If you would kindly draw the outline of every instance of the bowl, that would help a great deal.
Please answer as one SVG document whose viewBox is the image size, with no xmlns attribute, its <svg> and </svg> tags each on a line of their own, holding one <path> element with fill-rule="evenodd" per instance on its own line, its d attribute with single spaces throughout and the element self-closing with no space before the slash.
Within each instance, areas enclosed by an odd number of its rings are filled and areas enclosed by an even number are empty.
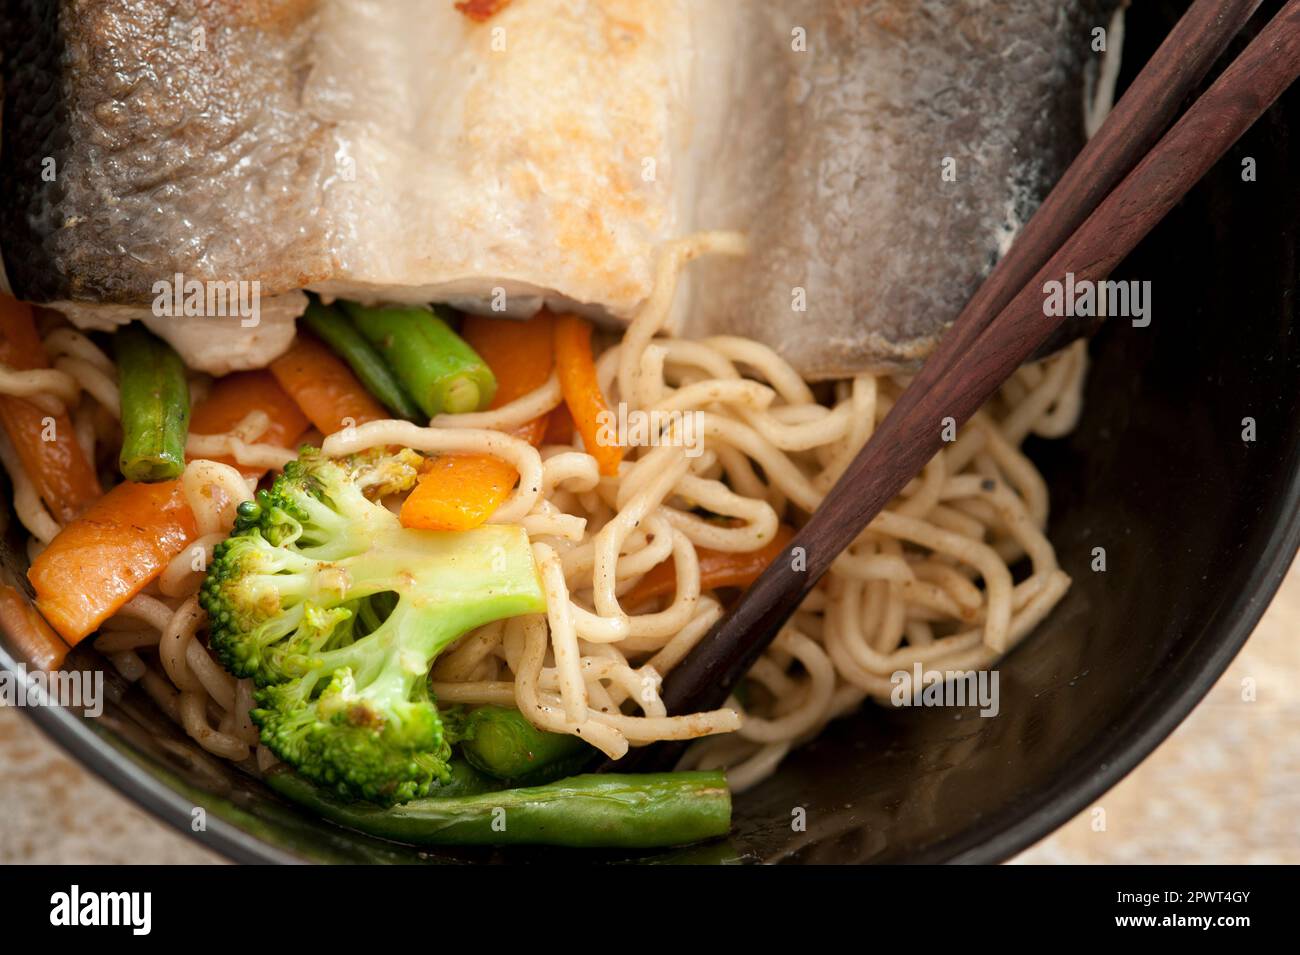
<svg viewBox="0 0 1300 955">
<path fill-rule="evenodd" d="M 707 845 L 633 857 L 655 862 L 995 862 L 1008 858 L 1065 822 L 1133 769 L 1196 705 L 1246 641 L 1300 544 L 1300 329 L 1297 290 L 1300 195 L 1292 175 L 1300 165 L 1300 89 L 1287 94 L 1126 262 L 1117 277 L 1152 282 L 1152 322 L 1145 329 L 1112 318 L 1093 339 L 1085 416 L 1069 439 L 1031 442 L 1028 449 L 1052 487 L 1050 535 L 1074 586 L 1047 621 L 999 665 L 1001 713 L 985 720 L 973 710 L 863 708 L 790 756 L 775 776 L 737 799 L 731 838 Z M 204 753 L 85 645 L 70 656 L 68 665 L 105 669 L 109 701 L 97 720 L 60 708 L 30 708 L 28 714 L 72 755 L 138 803 L 228 858 L 250 862 L 624 861 L 627 854 L 540 850 L 462 850 L 433 853 L 371 839 L 308 816 L 277 798 L 254 777 Z M 1137 4 L 1130 12 L 1122 84 L 1154 50 L 1185 4 Z M 0 563 L 6 577 L 20 580 L 25 568 L 20 534 L 10 513 Z M 0 664 L 16 666 L 12 644 L 0 634 Z M 194 808 L 206 810 L 206 827 L 193 832 Z M 1093 570 L 1096 547 L 1105 549 L 1105 571 Z M 1242 172 L 1253 158 L 1255 179 Z"/>
</svg>

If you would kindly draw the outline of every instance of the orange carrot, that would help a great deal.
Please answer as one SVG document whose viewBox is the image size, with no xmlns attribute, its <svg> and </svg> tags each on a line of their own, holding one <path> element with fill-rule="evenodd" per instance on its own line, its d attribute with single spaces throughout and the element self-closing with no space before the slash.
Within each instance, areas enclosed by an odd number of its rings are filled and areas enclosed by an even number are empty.
<svg viewBox="0 0 1300 955">
<path fill-rule="evenodd" d="M 601 475 L 616 475 L 625 450 L 617 444 L 601 439 L 601 419 L 611 413 L 598 382 L 591 344 L 592 327 L 588 322 L 574 315 L 557 316 L 555 327 L 555 351 L 557 371 L 566 404 L 587 452 L 597 459 Z"/>
<path fill-rule="evenodd" d="M 572 444 L 574 432 L 574 422 L 565 404 L 561 403 L 548 414 L 542 444 Z"/>
<path fill-rule="evenodd" d="M 0 395 L 0 422 L 35 488 L 55 519 L 61 524 L 71 521 L 103 493 L 93 467 L 75 438 L 74 428 L 68 414 L 51 415 L 25 399 Z M 32 307 L 0 293 L 0 361 L 19 371 L 48 367 L 43 347 L 33 320 Z"/>
<path fill-rule="evenodd" d="M 34 561 L 28 574 L 37 594 L 36 607 L 72 646 L 96 629 L 157 576 L 195 536 L 194 518 L 183 496 L 179 480 L 146 484 L 125 482 L 114 487 L 60 533 Z M 263 411 L 269 416 L 269 427 L 258 441 L 289 446 L 308 428 L 308 420 L 267 370 L 231 374 L 218 380 L 207 397 L 193 409 L 190 430 L 197 434 L 226 434 L 254 411 Z"/>
<path fill-rule="evenodd" d="M 554 316 L 543 310 L 530 320 L 524 322 L 470 315 L 466 317 L 461 328 L 461 336 L 491 369 L 499 386 L 488 409 L 499 408 L 544 386 L 554 366 Z M 544 415 L 515 429 L 510 433 L 536 446 L 541 440 L 547 423 Z"/>
<path fill-rule="evenodd" d="M 0 584 L 0 626 L 19 650 L 24 662 L 30 666 L 47 671 L 57 670 L 62 664 L 70 648 L 55 633 L 48 624 L 17 589 L 8 584 Z"/>
<path fill-rule="evenodd" d="M 508 433 L 512 436 L 528 442 L 535 447 L 540 445 L 546 432 L 547 424 L 549 419 L 547 415 L 542 415 L 515 428 L 511 429 Z"/>
<path fill-rule="evenodd" d="M 32 306 L 0 292 L 0 360 L 17 370 L 25 370 L 48 367 L 43 346 L 35 322 Z"/>
<path fill-rule="evenodd" d="M 27 575 L 36 590 L 36 606 L 64 639 L 73 647 L 141 591 L 196 535 L 194 520 L 178 480 L 154 483 L 125 482 L 114 487 L 79 518 L 66 526 L 34 560 Z"/>
<path fill-rule="evenodd" d="M 318 430 L 327 435 L 338 431 L 349 423 L 356 425 L 391 417 L 381 404 L 372 397 L 348 366 L 315 336 L 300 331 L 288 352 L 272 362 L 269 367 L 277 382 Z"/>
<path fill-rule="evenodd" d="M 269 416 L 270 422 L 267 430 L 256 441 L 292 448 L 309 426 L 308 419 L 267 370 L 235 372 L 218 379 L 205 399 L 197 404 L 191 416 L 190 433 L 201 435 L 227 434 L 253 411 L 263 411 Z M 234 466 L 234 461 L 226 456 L 214 459 Z M 244 470 L 246 475 L 261 475 L 259 469 Z"/>
<path fill-rule="evenodd" d="M 472 20 L 480 23 L 485 22 L 503 9 L 509 4 L 511 0 L 459 0 L 454 5 L 457 10 Z"/>
<path fill-rule="evenodd" d="M 472 529 L 484 523 L 508 496 L 518 478 L 517 472 L 509 463 L 488 455 L 474 454 L 444 454 L 432 460 L 402 505 L 399 518 L 404 527 L 431 530 L 455 531 Z"/>
<path fill-rule="evenodd" d="M 463 320 L 460 333 L 464 341 L 487 363 L 498 383 L 497 391 L 489 408 L 501 407 L 541 387 L 549 378 L 553 365 L 554 316 L 543 310 L 531 319 L 524 321 L 469 315 Z"/>
<path fill-rule="evenodd" d="M 730 587 L 748 587 L 773 560 L 777 558 L 793 537 L 793 530 L 785 525 L 779 525 L 772 540 L 757 550 L 746 552 L 723 552 L 705 548 L 697 548 L 702 590 Z M 648 571 L 620 600 L 623 606 L 632 609 L 653 598 L 676 593 L 675 563 L 671 557 Z"/>
<path fill-rule="evenodd" d="M 519 478 L 516 469 L 507 462 L 493 456 L 477 454 L 446 454 L 432 460 L 403 504 L 399 517 L 404 527 L 434 530 L 466 530 L 481 525 L 504 501 Z M 469 315 L 462 324 L 461 336 L 492 370 L 499 386 L 489 408 L 498 408 L 544 385 L 553 370 L 553 315 L 543 312 L 526 322 Z M 549 416 L 543 415 L 512 430 L 511 434 L 536 446 L 542 439 Z"/>
</svg>

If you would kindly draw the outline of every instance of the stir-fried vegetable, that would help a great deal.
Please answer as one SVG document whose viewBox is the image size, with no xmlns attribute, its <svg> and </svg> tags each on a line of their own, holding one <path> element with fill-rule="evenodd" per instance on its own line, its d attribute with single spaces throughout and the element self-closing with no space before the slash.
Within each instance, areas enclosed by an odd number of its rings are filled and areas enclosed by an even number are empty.
<svg viewBox="0 0 1300 955">
<path fill-rule="evenodd" d="M 164 481 L 179 477 L 185 466 L 185 448 L 190 415 L 189 389 L 183 361 L 175 350 L 137 323 L 129 323 L 114 334 L 113 343 L 118 372 L 123 439 L 119 455 L 119 468 L 125 480 L 140 482 Z"/>
<path fill-rule="evenodd" d="M 678 846 L 726 835 L 730 827 L 731 799 L 723 773 L 716 771 L 629 775 L 605 774 L 576 776 L 538 787 L 517 788 L 466 796 L 439 798 L 436 794 L 398 806 L 385 808 L 341 801 L 293 773 L 282 771 L 270 774 L 266 782 L 281 795 L 338 824 L 374 836 L 423 846 L 524 844 L 590 848 L 646 849 Z"/>
<path fill-rule="evenodd" d="M 67 524 L 32 564 L 28 576 L 36 591 L 38 608 L 69 644 L 75 645 L 137 594 L 195 537 L 194 519 L 182 492 L 180 479 L 154 483 L 123 482 L 102 496 L 78 519 Z M 257 410 L 267 415 L 270 424 L 260 441 L 290 446 L 308 427 L 307 420 L 268 372 L 260 371 L 231 374 L 217 381 L 208 396 L 194 408 L 191 425 L 196 434 L 226 433 Z M 260 476 L 260 469 L 244 469 L 245 475 Z"/>
<path fill-rule="evenodd" d="M 53 671 L 61 666 L 69 650 L 68 645 L 56 635 L 49 625 L 32 606 L 23 594 L 11 585 L 0 583 L 0 626 L 18 649 L 28 665 L 42 670 Z"/>
<path fill-rule="evenodd" d="M 485 408 L 493 398 L 497 386 L 495 378 L 485 362 L 435 313 L 421 307 L 367 307 L 345 302 L 344 307 L 361 333 L 381 354 L 409 394 L 428 418 L 443 413 L 467 413 Z"/>
<path fill-rule="evenodd" d="M 562 403 L 551 411 L 547 417 L 542 442 L 544 444 L 571 444 L 575 430 L 573 419 L 566 405 Z"/>
<path fill-rule="evenodd" d="M 26 473 L 54 519 L 63 525 L 71 521 L 103 494 L 93 466 L 76 440 L 74 427 L 67 413 L 51 415 L 25 399 L 13 396 L 0 396 L 0 421 Z M 28 370 L 48 367 L 43 346 L 34 323 L 31 306 L 0 293 L 0 361 L 17 370 Z"/>
<path fill-rule="evenodd" d="M 592 328 L 588 322 L 574 315 L 565 315 L 557 318 L 555 326 L 555 351 L 557 371 L 567 407 L 587 452 L 597 460 L 601 475 L 616 476 L 624 454 L 623 446 L 600 439 L 602 415 L 609 415 L 610 410 L 600 387 L 594 362 L 591 342 Z"/>
<path fill-rule="evenodd" d="M 403 526 L 434 530 L 466 530 L 483 524 L 508 496 L 519 476 L 512 464 L 487 454 L 446 454 L 432 461 L 400 509 Z M 499 385 L 489 408 L 498 408 L 543 386 L 552 372 L 553 319 L 544 312 L 526 322 L 468 316 L 462 329 L 465 338 L 488 364 Z M 541 416 L 513 430 L 512 435 L 537 445 L 545 432 L 546 416 Z"/>
<path fill-rule="evenodd" d="M 323 340 L 353 371 L 372 396 L 398 417 L 415 422 L 426 418 L 380 355 L 346 316 L 336 309 L 313 301 L 302 317 L 301 323 Z"/>
<path fill-rule="evenodd" d="M 470 315 L 463 320 L 461 331 L 462 337 L 487 364 L 497 382 L 497 391 L 488 407 L 494 409 L 510 403 L 544 386 L 554 369 L 554 316 L 544 311 L 526 321 Z M 547 416 L 543 415 L 520 426 L 511 434 L 536 446 L 545 432 Z"/>
<path fill-rule="evenodd" d="M 500 618 L 545 610 L 545 599 L 525 532 L 517 526 L 490 526 L 459 534 L 407 530 L 377 498 L 407 489 L 415 478 L 419 456 L 410 451 L 374 452 L 335 462 L 309 448 L 255 501 L 242 505 L 232 535 L 217 548 L 199 599 L 209 616 L 210 646 L 230 672 L 259 684 L 253 717 L 268 748 L 307 777 L 342 792 L 387 804 L 422 796 L 435 780 L 447 779 L 450 747 L 427 681 L 431 664 L 444 647 L 470 629 Z"/>
<path fill-rule="evenodd" d="M 354 426 L 389 417 L 383 406 L 375 400 L 346 364 L 313 335 L 299 332 L 293 344 L 285 354 L 271 363 L 270 370 L 282 388 L 290 395 L 314 426 L 327 436 L 350 424 Z"/>
<path fill-rule="evenodd" d="M 403 501 L 400 511 L 400 523 L 407 528 L 438 531 L 460 531 L 469 530 L 484 524 L 509 495 L 518 479 L 518 473 L 511 464 L 495 457 L 476 454 L 444 454 L 430 461 L 419 477 L 417 485 Z"/>
<path fill-rule="evenodd" d="M 443 798 L 459 796 L 469 796 L 498 791 L 508 788 L 509 784 L 500 780 L 484 774 L 459 755 L 453 755 L 447 765 L 448 777 L 438 781 L 430 787 L 428 798 Z"/>
<path fill-rule="evenodd" d="M 458 729 L 460 752 L 474 767 L 494 778 L 525 784 L 545 783 L 576 772 L 598 755 L 596 750 L 576 736 L 548 732 L 535 727 L 517 710 L 494 706 L 482 706 L 473 710 L 462 720 Z"/>
<path fill-rule="evenodd" d="M 36 592 L 36 607 L 69 644 L 76 645 L 138 593 L 196 536 L 194 518 L 183 496 L 180 480 L 145 484 L 124 481 L 105 494 L 78 519 L 68 524 L 34 560 L 27 575 Z"/>
<path fill-rule="evenodd" d="M 793 530 L 785 525 L 779 525 L 772 540 L 759 549 L 746 552 L 725 552 L 699 547 L 696 552 L 699 563 L 701 590 L 725 587 L 748 587 L 772 561 L 780 555 L 793 536 Z M 676 589 L 676 576 L 674 560 L 670 557 L 646 573 L 621 599 L 623 606 L 632 609 L 655 597 L 674 594 Z"/>
<path fill-rule="evenodd" d="M 285 447 L 292 447 L 308 428 L 309 422 L 294 400 L 287 395 L 270 372 L 259 370 L 233 373 L 217 380 L 208 395 L 195 406 L 190 423 L 190 432 L 200 435 L 226 434 L 255 412 L 263 412 L 268 418 L 268 427 L 255 441 Z M 264 472 L 259 469 L 240 468 L 246 476 L 259 476 Z M 220 456 L 212 459 L 235 466 L 237 462 L 226 456 Z"/>
</svg>

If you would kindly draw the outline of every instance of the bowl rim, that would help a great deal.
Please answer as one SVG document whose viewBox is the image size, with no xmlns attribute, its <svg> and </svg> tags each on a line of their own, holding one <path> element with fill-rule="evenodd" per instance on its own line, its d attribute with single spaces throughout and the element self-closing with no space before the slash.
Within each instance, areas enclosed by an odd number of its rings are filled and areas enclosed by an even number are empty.
<svg viewBox="0 0 1300 955">
<path fill-rule="evenodd" d="M 1123 779 L 1180 725 L 1226 670 L 1254 630 L 1278 590 L 1300 547 L 1300 462 L 1292 462 L 1291 474 L 1281 498 L 1283 518 L 1275 527 L 1244 585 L 1222 613 L 1229 622 L 1197 669 L 1168 704 L 1143 719 L 1144 723 L 1105 750 L 1106 758 L 1081 781 L 1062 792 L 1042 793 L 1031 810 L 1010 822 L 995 822 L 991 833 L 972 829 L 926 848 L 915 861 L 931 863 L 991 864 L 1005 861 L 1050 834 Z M 298 864 L 310 861 L 266 842 L 225 819 L 209 814 L 206 830 L 194 832 L 191 825 L 193 803 L 140 765 L 126 758 L 73 712 L 57 706 L 24 707 L 25 715 L 75 759 L 136 805 L 231 862 L 258 864 Z M 0 647 L 0 664 L 12 671 L 17 665 L 7 651 Z"/>
<path fill-rule="evenodd" d="M 1285 491 L 1280 496 L 1282 518 L 1262 549 L 1245 584 L 1220 614 L 1229 621 L 1196 670 L 1165 706 L 1157 710 L 1106 752 L 1111 754 L 1078 785 L 1063 793 L 1041 795 L 1036 806 L 1016 821 L 999 826 L 986 838 L 977 838 L 969 831 L 925 849 L 923 861 L 942 861 L 955 864 L 991 864 L 1006 861 L 1054 832 L 1127 776 L 1176 730 L 1219 680 L 1255 630 L 1300 554 L 1300 461 L 1294 461 Z"/>
</svg>

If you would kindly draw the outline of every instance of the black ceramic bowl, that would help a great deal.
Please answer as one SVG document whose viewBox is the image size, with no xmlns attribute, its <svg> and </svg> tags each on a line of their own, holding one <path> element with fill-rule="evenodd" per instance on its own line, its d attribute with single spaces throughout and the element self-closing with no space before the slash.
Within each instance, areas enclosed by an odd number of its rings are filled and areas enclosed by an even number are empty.
<svg viewBox="0 0 1300 955">
<path fill-rule="evenodd" d="M 790 756 L 776 776 L 737 800 L 733 835 L 726 842 L 653 856 L 668 861 L 914 862 L 1003 860 L 1052 831 L 1129 772 L 1187 715 L 1238 651 L 1271 598 L 1300 542 L 1300 340 L 1297 333 L 1297 240 L 1300 236 L 1300 90 L 1292 91 L 1127 262 L 1120 276 L 1153 282 L 1153 322 L 1142 330 L 1114 320 L 1094 339 L 1085 418 L 1072 438 L 1030 447 L 1052 487 L 1051 536 L 1075 585 L 1051 618 L 1001 665 L 1001 715 L 989 720 L 947 709 L 887 711 L 873 706 L 833 724 L 820 739 Z M 29 711 L 46 732 L 127 795 L 188 833 L 195 805 L 207 808 L 207 829 L 195 837 L 233 859 L 249 861 L 490 861 L 543 858 L 618 859 L 605 853 L 462 851 L 433 855 L 346 832 L 285 805 L 254 778 L 201 752 L 140 694 L 107 670 L 113 701 L 99 720 L 56 708 Z M 1144 62 L 1185 4 L 1144 3 L 1130 11 L 1125 77 Z M 12 526 L 1 560 L 10 576 L 22 577 L 19 537 Z M 69 666 L 104 666 L 88 648 L 72 655 Z M 791 832 L 791 810 L 807 809 L 807 832 Z M 1094 547 L 1106 549 L 1106 572 L 1089 569 Z M 1256 182 L 1241 177 L 1245 158 L 1255 159 Z M 1244 418 L 1255 420 L 1256 441 L 1243 441 Z M 0 640 L 0 662 L 12 666 L 7 642 Z"/>
</svg>

